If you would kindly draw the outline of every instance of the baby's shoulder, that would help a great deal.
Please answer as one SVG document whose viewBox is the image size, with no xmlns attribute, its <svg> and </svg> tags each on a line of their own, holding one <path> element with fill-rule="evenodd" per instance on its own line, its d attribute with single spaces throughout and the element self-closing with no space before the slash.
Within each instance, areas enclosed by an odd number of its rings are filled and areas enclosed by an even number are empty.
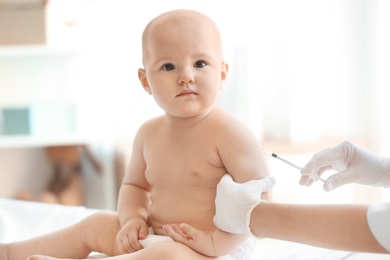
<svg viewBox="0 0 390 260">
<path fill-rule="evenodd" d="M 155 117 L 148 120 L 142 124 L 141 128 L 150 128 L 158 126 L 162 124 L 164 117 L 165 116 L 157 116 L 159 117 Z"/>
<path fill-rule="evenodd" d="M 247 129 L 247 126 L 236 117 L 228 112 L 222 109 L 215 109 L 215 112 L 213 116 L 210 121 L 217 126 L 219 126 L 221 129 L 226 131 L 237 130 L 237 128 L 242 129 Z"/>
<path fill-rule="evenodd" d="M 219 136 L 223 139 L 236 139 L 249 138 L 256 139 L 255 135 L 249 127 L 236 117 L 228 112 L 221 109 L 215 114 L 215 118 L 211 120 L 214 125 L 213 127 L 218 131 Z"/>
<path fill-rule="evenodd" d="M 142 124 L 139 128 L 138 131 L 138 135 L 143 135 L 141 136 L 147 135 L 156 131 L 161 125 L 163 120 L 163 116 L 159 116 L 161 117 L 157 117 L 150 119 Z"/>
</svg>

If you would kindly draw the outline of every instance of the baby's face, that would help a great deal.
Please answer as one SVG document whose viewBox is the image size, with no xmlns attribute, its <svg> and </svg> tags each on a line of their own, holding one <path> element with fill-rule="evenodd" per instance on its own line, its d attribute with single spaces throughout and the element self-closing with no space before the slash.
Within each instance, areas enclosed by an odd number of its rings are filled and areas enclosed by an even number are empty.
<svg viewBox="0 0 390 260">
<path fill-rule="evenodd" d="M 227 65 L 223 62 L 222 51 L 219 37 L 213 26 L 202 20 L 198 21 L 190 18 L 179 21 L 166 21 L 151 29 L 148 39 L 144 46 L 144 55 L 145 77 L 143 84 L 154 97 L 157 103 L 169 114 L 181 117 L 191 117 L 200 114 L 209 109 L 213 106 L 218 96 L 223 81 L 226 77 L 227 71 Z"/>
</svg>

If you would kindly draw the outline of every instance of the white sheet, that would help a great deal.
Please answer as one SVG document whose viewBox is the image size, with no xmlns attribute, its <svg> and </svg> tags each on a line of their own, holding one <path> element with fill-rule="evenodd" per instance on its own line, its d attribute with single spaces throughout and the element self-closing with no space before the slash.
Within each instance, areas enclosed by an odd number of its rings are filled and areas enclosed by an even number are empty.
<svg viewBox="0 0 390 260">
<path fill-rule="evenodd" d="M 97 211 L 80 207 L 72 207 L 53 204 L 49 204 L 32 202 L 28 202 L 6 199 L 0 199 L 0 242 L 8 242 L 27 239 L 39 235 L 70 225 L 78 221 Z"/>
<path fill-rule="evenodd" d="M 22 240 L 37 236 L 72 224 L 98 211 L 93 209 L 89 209 L 82 207 L 74 207 L 48 204 L 32 202 L 27 202 L 0 198 L 0 242 L 9 242 Z M 350 259 L 357 260 L 390 259 L 390 255 L 370 254 L 356 253 L 343 251 L 329 250 L 300 244 L 277 240 L 269 239 L 259 239 L 257 245 L 253 259 L 277 260 L 306 259 Z"/>
</svg>

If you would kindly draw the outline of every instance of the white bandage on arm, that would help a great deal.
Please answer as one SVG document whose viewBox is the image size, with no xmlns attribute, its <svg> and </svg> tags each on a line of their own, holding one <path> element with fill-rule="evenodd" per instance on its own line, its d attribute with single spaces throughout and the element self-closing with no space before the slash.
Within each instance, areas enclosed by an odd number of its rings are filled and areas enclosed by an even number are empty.
<svg viewBox="0 0 390 260">
<path fill-rule="evenodd" d="M 261 194 L 271 189 L 275 182 L 274 178 L 270 177 L 260 180 L 254 180 L 241 184 L 234 182 L 232 178 L 229 174 L 225 174 L 222 178 L 217 187 L 217 193 L 215 202 L 216 204 L 216 214 L 214 218 L 214 222 L 217 227 L 222 230 L 230 233 L 241 234 L 249 234 L 253 235 L 249 227 L 251 214 L 252 210 L 263 201 L 261 198 Z"/>
<path fill-rule="evenodd" d="M 390 203 L 381 203 L 377 204 L 371 205 L 367 211 L 367 218 L 368 224 L 374 236 L 377 240 L 386 250 L 390 252 Z"/>
</svg>

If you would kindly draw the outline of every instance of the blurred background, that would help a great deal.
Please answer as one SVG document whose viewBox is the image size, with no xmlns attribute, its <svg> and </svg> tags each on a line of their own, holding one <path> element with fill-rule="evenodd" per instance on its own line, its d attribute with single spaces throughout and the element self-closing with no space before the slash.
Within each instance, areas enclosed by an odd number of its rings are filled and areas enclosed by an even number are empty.
<svg viewBox="0 0 390 260">
<path fill-rule="evenodd" d="M 355 142 L 377 153 L 390 155 L 390 125 L 388 121 L 390 72 L 390 2 L 385 0 L 284 0 L 266 1 L 146 0 L 142 1 L 106 0 L 0 0 L 0 197 L 25 199 L 67 204 L 81 204 L 89 207 L 115 209 L 118 188 L 131 150 L 132 139 L 141 123 L 163 112 L 138 83 L 137 70 L 141 65 L 141 34 L 147 23 L 158 14 L 172 9 L 187 8 L 200 11 L 211 17 L 219 26 L 223 37 L 226 59 L 230 66 L 230 73 L 218 104 L 238 117 L 258 136 L 262 146 L 302 166 L 317 152 L 346 140 Z M 299 186 L 299 171 L 270 158 L 269 162 L 271 173 L 278 180 L 274 190 L 274 201 L 300 203 L 371 203 L 390 199 L 390 191 L 354 185 L 348 185 L 330 193 L 323 192 L 321 183 L 315 183 L 309 188 Z"/>
</svg>

